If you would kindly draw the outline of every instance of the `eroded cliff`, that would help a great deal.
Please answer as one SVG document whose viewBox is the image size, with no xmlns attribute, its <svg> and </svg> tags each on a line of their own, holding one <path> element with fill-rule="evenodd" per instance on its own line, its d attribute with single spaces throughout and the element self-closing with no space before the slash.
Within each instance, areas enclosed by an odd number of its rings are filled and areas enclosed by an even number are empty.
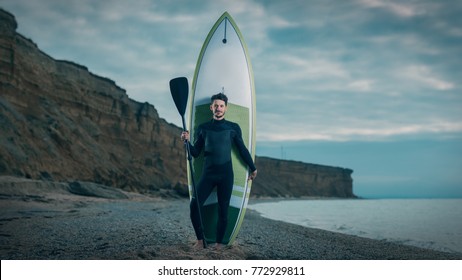
<svg viewBox="0 0 462 280">
<path fill-rule="evenodd" d="M 281 160 L 264 157 L 258 157 L 256 163 L 259 172 L 258 179 L 253 183 L 252 190 L 252 195 L 260 197 L 302 197 L 306 196 L 325 197 L 341 197 L 345 198 L 356 197 L 353 193 L 353 181 L 351 175 L 353 171 L 351 169 L 312 164 L 294 161 Z"/>
<path fill-rule="evenodd" d="M 132 191 L 148 192 L 164 196 L 187 195 L 186 163 L 182 143 L 179 138 L 180 129 L 160 118 L 153 105 L 138 102 L 129 98 L 125 90 L 109 79 L 92 74 L 86 67 L 67 61 L 59 61 L 42 52 L 33 41 L 16 32 L 17 24 L 13 15 L 0 9 L 0 175 L 5 175 L 53 181 L 87 181 Z M 347 169 L 263 158 L 258 158 L 259 177 L 254 184 L 252 195 L 263 196 L 326 196 L 353 197 L 351 171 Z M 166 97 L 168 92 L 166 81 Z"/>
</svg>

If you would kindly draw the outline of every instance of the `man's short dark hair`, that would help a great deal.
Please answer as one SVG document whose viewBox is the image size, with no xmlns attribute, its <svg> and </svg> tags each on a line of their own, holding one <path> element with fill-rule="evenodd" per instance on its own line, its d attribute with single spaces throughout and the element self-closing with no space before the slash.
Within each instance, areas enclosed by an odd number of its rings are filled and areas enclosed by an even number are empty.
<svg viewBox="0 0 462 280">
<path fill-rule="evenodd" d="M 213 103 L 215 99 L 216 100 L 220 100 L 224 101 L 226 106 L 227 106 L 228 100 L 228 99 L 226 95 L 222 93 L 220 93 L 213 95 L 211 98 L 211 103 Z"/>
</svg>

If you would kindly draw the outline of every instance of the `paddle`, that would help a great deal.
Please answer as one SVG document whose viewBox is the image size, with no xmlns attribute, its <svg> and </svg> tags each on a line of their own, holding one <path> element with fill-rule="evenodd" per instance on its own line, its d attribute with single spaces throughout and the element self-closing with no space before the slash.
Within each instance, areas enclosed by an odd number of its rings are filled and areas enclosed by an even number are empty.
<svg viewBox="0 0 462 280">
<path fill-rule="evenodd" d="M 188 91 L 189 87 L 187 78 L 183 77 L 178 77 L 170 80 L 170 89 L 172 97 L 179 113 L 182 119 L 183 130 L 187 132 L 186 127 L 184 115 L 185 113 L 188 100 Z M 184 141 L 187 153 L 191 177 L 191 181 L 194 194 L 197 203 L 198 213 L 203 235 L 203 245 L 205 249 L 208 246 L 205 238 L 201 210 L 194 178 L 192 162 L 192 158 L 190 148 L 188 141 Z"/>
</svg>

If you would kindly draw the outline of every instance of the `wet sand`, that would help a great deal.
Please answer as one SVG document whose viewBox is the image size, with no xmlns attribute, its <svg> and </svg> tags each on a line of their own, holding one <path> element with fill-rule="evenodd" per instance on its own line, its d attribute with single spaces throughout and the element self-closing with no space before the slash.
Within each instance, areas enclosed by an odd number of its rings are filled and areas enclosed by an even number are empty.
<svg viewBox="0 0 462 280">
<path fill-rule="evenodd" d="M 90 259 L 153 259 L 172 260 L 205 259 L 209 260 L 224 259 L 254 259 L 271 260 L 284 259 L 313 260 L 378 260 L 462 259 L 462 255 L 436 251 L 371 239 L 352 236 L 299 226 L 264 218 L 254 211 L 248 211 L 235 244 L 218 251 L 211 246 L 206 249 L 193 249 L 194 235 L 189 219 L 189 201 L 185 199 L 162 199 L 130 193 L 124 193 L 119 190 L 106 190 L 105 194 L 88 192 L 84 196 L 69 191 L 69 184 L 37 181 L 27 181 L 11 178 L 0 178 L 0 256 L 2 260 L 45 259 L 73 260 Z"/>
</svg>

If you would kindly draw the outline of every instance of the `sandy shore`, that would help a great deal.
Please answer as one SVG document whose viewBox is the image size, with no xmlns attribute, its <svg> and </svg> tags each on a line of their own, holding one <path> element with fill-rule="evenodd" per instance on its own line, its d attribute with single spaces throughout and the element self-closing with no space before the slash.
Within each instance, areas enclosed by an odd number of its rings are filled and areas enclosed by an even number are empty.
<svg viewBox="0 0 462 280">
<path fill-rule="evenodd" d="M 303 259 L 309 260 L 392 259 L 400 260 L 413 259 L 462 259 L 462 254 L 452 254 L 364 238 L 351 236 L 274 221 L 262 217 L 253 211 L 248 211 L 236 243 L 230 247 L 220 251 L 210 248 L 197 250 L 193 248 L 193 232 L 189 219 L 188 199 L 174 199 L 166 200 L 117 191 L 112 192 L 117 198 L 103 198 L 112 196 L 110 190 L 105 190 L 106 194 L 95 193 L 87 192 L 85 196 L 70 192 L 68 184 L 39 182 L 37 181 L 19 182 L 15 179 L 1 178 L 0 183 L 0 259 L 177 259 Z"/>
</svg>

